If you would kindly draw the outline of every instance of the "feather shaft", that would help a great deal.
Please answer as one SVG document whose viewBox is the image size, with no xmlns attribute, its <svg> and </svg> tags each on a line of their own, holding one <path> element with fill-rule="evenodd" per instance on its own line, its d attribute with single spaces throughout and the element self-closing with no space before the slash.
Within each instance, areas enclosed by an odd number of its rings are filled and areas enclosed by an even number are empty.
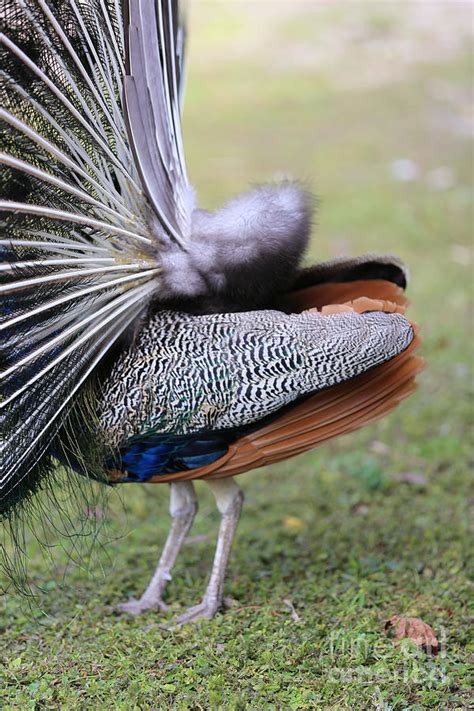
<svg viewBox="0 0 474 711">
<path fill-rule="evenodd" d="M 79 176 L 96 189 L 98 193 L 113 203 L 119 213 L 124 213 L 125 216 L 136 220 L 136 216 L 124 207 L 122 202 L 114 195 L 115 189 L 109 190 L 93 178 L 90 172 L 86 172 L 81 166 L 66 155 L 57 147 L 23 121 L 6 110 L 0 107 L 0 118 L 24 134 L 56 159 Z M 65 134 L 63 130 L 53 119 L 48 113 L 45 118 L 54 126 L 69 145 L 71 142 L 70 137 Z M 91 170 L 95 172 L 98 168 L 92 164 L 83 149 L 81 148 L 82 157 Z M 42 115 L 44 111 L 42 107 L 38 107 Z"/>
<path fill-rule="evenodd" d="M 27 288 L 33 287 L 47 283 L 76 279 L 80 279 L 84 277 L 111 271 L 115 272 L 122 271 L 139 271 L 142 267 L 137 264 L 125 264 L 123 265 L 117 265 L 106 267 L 100 267 L 92 269 L 85 269 L 69 270 L 23 280 L 0 286 L 0 293 L 9 293 Z"/>
<path fill-rule="evenodd" d="M 113 334 L 111 338 L 92 361 L 89 366 L 80 377 L 70 392 L 54 412 L 48 421 L 30 443 L 27 449 L 17 458 L 13 467 L 13 472 L 19 469 L 23 461 L 33 449 L 37 443 L 50 428 L 70 402 L 74 396 L 121 334 L 128 324 L 132 322 L 139 312 L 141 308 L 137 308 L 129 316 L 118 320 L 116 328 L 112 327 L 103 334 L 99 340 L 99 344 L 106 338 Z M 15 484 L 16 487 L 28 474 L 31 468 L 30 466 L 22 475 Z M 23 429 L 29 425 L 29 421 L 27 419 L 21 426 Z M 92 354 L 98 344 L 94 344 L 90 351 Z M 5 479 L 5 477 L 0 477 L 0 485 Z M 48 445 L 43 448 L 46 449 Z"/>
<path fill-rule="evenodd" d="M 121 236 L 128 237 L 147 244 L 151 244 L 151 240 L 144 236 L 123 228 L 118 227 L 102 221 L 91 218 L 87 216 L 44 206 L 10 201 L 0 201 L 0 210 L 4 210 L 37 215 L 74 223 L 108 232 L 112 232 Z"/>
<path fill-rule="evenodd" d="M 0 380 L 4 379 L 20 368 L 26 365 L 42 354 L 50 350 L 56 345 L 78 331 L 92 321 L 96 321 L 101 316 L 112 309 L 112 313 L 102 319 L 65 349 L 44 368 L 37 373 L 15 392 L 0 402 L 0 410 L 10 403 L 35 382 L 42 377 L 88 340 L 98 333 L 105 325 L 118 316 L 139 300 L 143 300 L 147 294 L 151 292 L 151 286 L 147 284 L 134 293 L 127 292 L 112 301 L 62 332 L 56 337 L 26 356 L 9 368 L 0 373 Z"/>
<path fill-rule="evenodd" d="M 116 168 L 132 180 L 132 176 L 128 174 L 123 165 L 121 165 L 112 151 L 102 137 L 88 122 L 69 100 L 37 65 L 12 41 L 2 33 L 0 33 L 0 41 L 37 76 L 54 95 L 89 134 L 94 141 L 98 144 Z"/>
<path fill-rule="evenodd" d="M 85 296 L 98 292 L 111 289 L 113 287 L 123 286 L 139 279 L 148 279 L 157 274 L 158 270 L 154 269 L 143 272 L 102 282 L 96 285 L 81 289 L 65 296 L 47 302 L 21 315 L 12 318 L 0 325 L 0 331 L 5 329 L 39 314 L 43 312 L 74 300 L 83 298 Z"/>
</svg>

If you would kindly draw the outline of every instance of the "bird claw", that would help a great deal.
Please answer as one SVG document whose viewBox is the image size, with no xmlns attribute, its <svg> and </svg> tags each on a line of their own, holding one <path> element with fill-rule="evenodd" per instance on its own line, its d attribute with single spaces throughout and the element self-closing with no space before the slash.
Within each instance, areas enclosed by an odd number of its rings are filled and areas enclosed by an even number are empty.
<svg viewBox="0 0 474 711">
<path fill-rule="evenodd" d="M 163 612 L 165 612 L 169 609 L 168 606 L 161 598 L 148 599 L 144 598 L 136 599 L 133 598 L 126 602 L 120 604 L 116 607 L 120 612 L 124 612 L 136 616 L 150 609 L 158 609 Z"/>
<path fill-rule="evenodd" d="M 200 604 L 191 607 L 174 621 L 174 625 L 181 625 L 203 619 L 212 619 L 220 609 L 221 605 L 219 601 L 215 600 L 207 600 L 204 598 Z"/>
</svg>

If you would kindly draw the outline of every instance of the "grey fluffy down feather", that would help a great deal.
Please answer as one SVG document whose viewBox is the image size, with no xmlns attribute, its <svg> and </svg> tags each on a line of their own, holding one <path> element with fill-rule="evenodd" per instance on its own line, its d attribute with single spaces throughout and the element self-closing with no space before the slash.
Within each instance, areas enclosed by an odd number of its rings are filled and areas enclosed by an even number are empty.
<svg viewBox="0 0 474 711">
<path fill-rule="evenodd" d="M 214 212 L 196 208 L 192 215 L 192 233 L 187 252 L 165 238 L 158 224 L 151 225 L 155 236 L 165 246 L 159 255 L 160 265 L 163 271 L 160 280 L 160 302 L 169 306 L 179 306 L 188 311 L 199 312 L 239 311 L 247 309 L 268 307 L 291 286 L 307 247 L 311 228 L 312 197 L 296 183 L 285 183 L 277 186 L 262 186 L 236 197 Z"/>
</svg>

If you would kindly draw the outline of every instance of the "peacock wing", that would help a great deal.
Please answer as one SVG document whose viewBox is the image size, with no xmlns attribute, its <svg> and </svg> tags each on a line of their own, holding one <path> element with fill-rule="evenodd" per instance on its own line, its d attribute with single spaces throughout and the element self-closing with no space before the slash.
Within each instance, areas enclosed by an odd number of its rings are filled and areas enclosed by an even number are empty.
<svg viewBox="0 0 474 711">
<path fill-rule="evenodd" d="M 307 312 L 299 315 L 268 311 L 195 317 L 171 312 L 160 312 L 143 328 L 135 346 L 118 360 L 104 388 L 101 409 L 101 423 L 107 438 L 122 451 L 124 464 L 129 461 L 138 474 L 149 454 L 147 480 L 152 473 L 152 458 L 162 455 L 162 450 L 147 451 L 147 437 L 158 432 L 185 437 L 180 443 L 187 447 L 195 435 L 219 435 L 221 448 L 237 440 L 250 442 L 299 407 L 298 401 L 316 393 L 329 392 L 345 381 L 349 390 L 356 389 L 359 376 L 396 357 L 408 348 L 414 337 L 412 326 L 399 312 L 404 309 L 395 303 L 359 297 L 350 304 L 323 309 L 323 313 Z M 156 460 L 157 480 L 168 481 L 169 465 L 163 466 Z M 293 438 L 300 435 L 297 425 L 286 437 L 291 443 L 286 456 L 290 456 Z M 116 472 L 124 469 L 119 464 L 113 464 L 115 480 L 121 476 Z M 201 477 L 201 471 L 190 471 L 185 478 Z M 256 459 L 251 459 L 248 468 L 257 466 Z M 319 422 L 316 404 L 315 423 Z M 259 454 L 254 445 L 251 452 Z M 166 379 L 161 376 L 166 367 Z M 340 403 L 344 415 L 344 403 Z"/>
<path fill-rule="evenodd" d="M 420 344 L 417 326 L 413 325 L 413 336 L 407 347 L 391 358 L 346 381 L 322 390 L 294 403 L 267 422 L 263 421 L 248 431 L 239 433 L 229 445 L 225 454 L 206 465 L 152 477 L 149 481 L 158 482 L 199 478 L 215 478 L 228 477 L 286 459 L 313 448 L 329 440 L 365 426 L 388 414 L 415 390 L 417 376 L 424 367 L 424 360 L 415 354 Z M 348 282 L 316 284 L 288 294 L 284 306 L 290 313 L 306 309 L 323 309 L 328 304 L 355 304 L 355 308 L 362 312 L 366 309 L 397 311 L 403 313 L 408 302 L 399 286 L 388 281 L 376 278 L 368 280 L 356 280 Z M 112 480 L 119 478 L 118 473 L 109 474 Z"/>
</svg>

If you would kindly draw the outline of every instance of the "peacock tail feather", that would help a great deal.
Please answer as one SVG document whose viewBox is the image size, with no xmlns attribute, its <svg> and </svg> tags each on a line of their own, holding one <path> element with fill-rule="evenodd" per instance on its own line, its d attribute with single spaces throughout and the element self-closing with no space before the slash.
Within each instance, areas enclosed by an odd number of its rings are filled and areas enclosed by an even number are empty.
<svg viewBox="0 0 474 711">
<path fill-rule="evenodd" d="M 188 218 L 181 201 L 186 182 L 180 132 L 179 89 L 181 82 L 184 32 L 177 15 L 177 2 L 133 3 L 123 22 L 121 4 L 115 0 L 95 0 L 89 4 L 72 0 L 8 0 L 3 13 L 6 30 L 1 36 L 1 202 L 0 331 L 2 443 L 0 465 L 1 511 L 7 513 L 38 485 L 50 468 L 50 452 L 69 451 L 75 438 L 93 441 L 75 426 L 85 403 L 84 387 L 132 324 L 136 324 L 152 296 L 159 290 L 159 243 L 149 234 L 150 200 L 153 205 L 153 216 L 173 239 L 183 243 Z M 156 137 L 152 156 L 136 143 L 140 120 Z M 147 93 L 151 80 L 155 102 L 151 108 L 136 97 Z M 71 432 L 63 446 L 58 435 L 67 427 Z M 90 445 L 73 455 L 77 465 Z M 145 57 L 146 70 L 136 75 Z M 150 60 L 156 70 L 150 75 Z"/>
<path fill-rule="evenodd" d="M 189 230 L 189 216 L 184 205 L 187 183 L 181 139 L 180 114 L 184 52 L 184 30 L 175 0 L 156 3 L 133 2 L 131 11 L 117 0 L 6 0 L 2 9 L 0 111 L 0 225 L 0 513 L 18 550 L 24 550 L 19 514 L 29 524 L 45 515 L 47 499 L 56 510 L 60 479 L 72 496 L 95 497 L 94 488 L 75 477 L 73 484 L 57 473 L 57 460 L 79 472 L 103 480 L 104 449 L 96 428 L 97 381 L 116 351 L 130 337 L 160 287 L 160 234 L 184 246 Z M 24 577 L 18 567 L 20 556 L 3 560 L 16 582 Z M 139 143 L 139 125 L 155 136 L 148 149 Z M 46 489 L 43 497 L 31 498 L 39 488 Z M 154 102 L 147 101 L 151 80 Z M 145 72 L 136 73 L 145 59 Z"/>
</svg>

